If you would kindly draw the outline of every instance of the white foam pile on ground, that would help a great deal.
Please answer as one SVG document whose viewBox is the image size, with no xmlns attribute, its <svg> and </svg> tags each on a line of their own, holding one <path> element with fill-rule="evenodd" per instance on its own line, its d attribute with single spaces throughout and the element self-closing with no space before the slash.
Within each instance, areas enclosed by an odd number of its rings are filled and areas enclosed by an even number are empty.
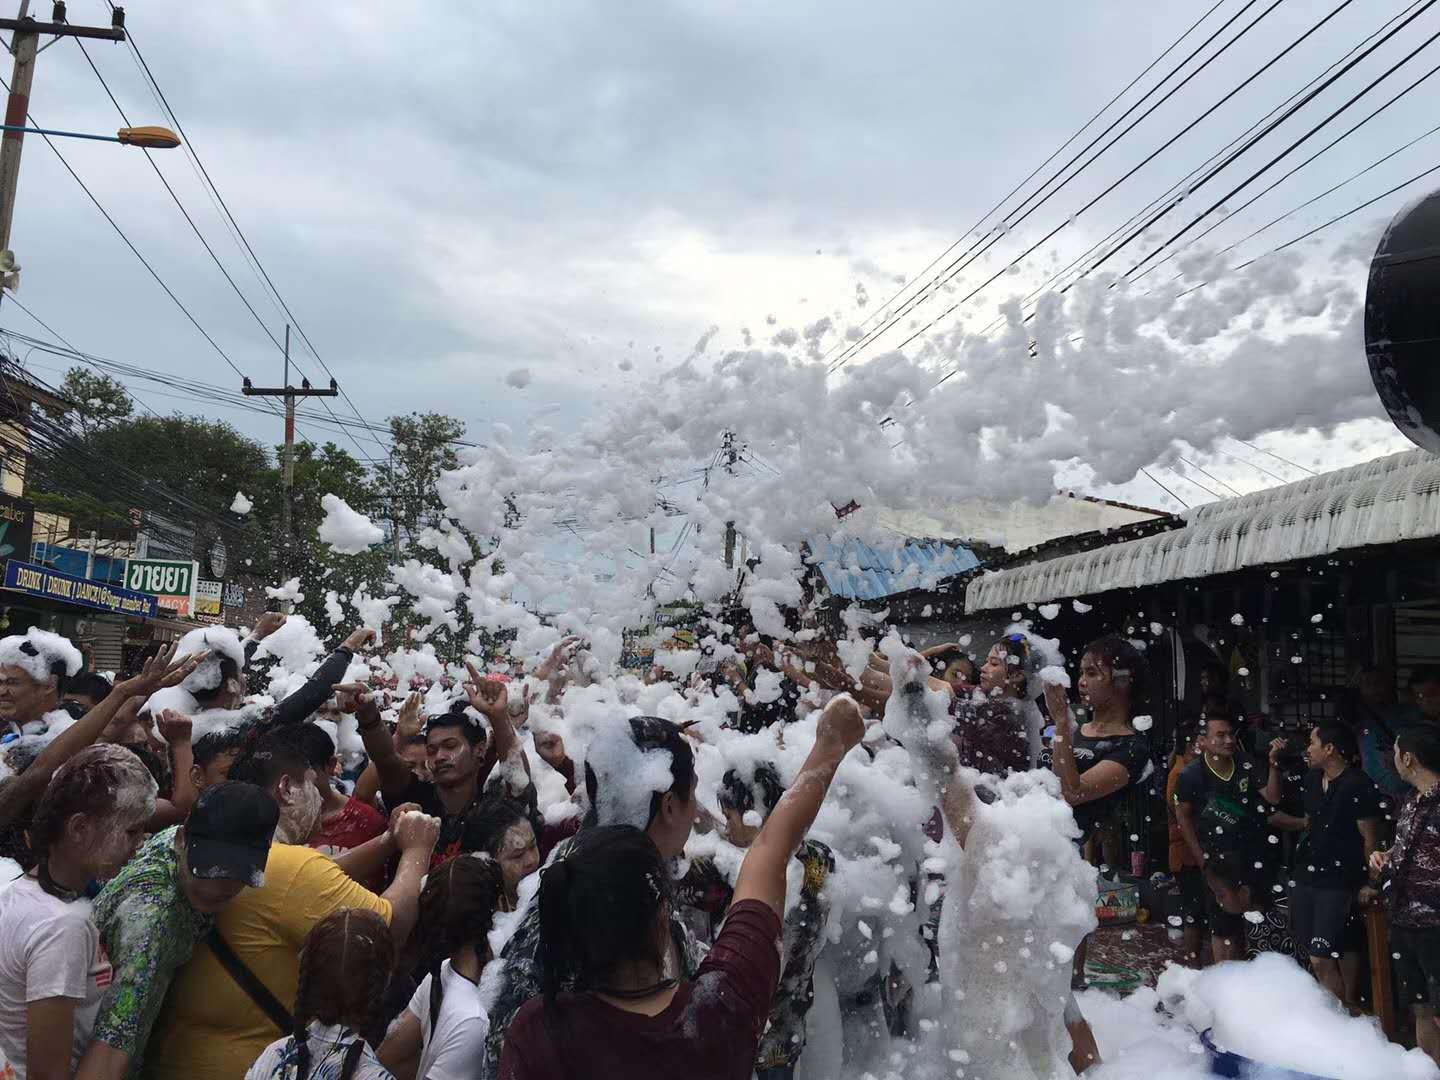
<svg viewBox="0 0 1440 1080">
<path fill-rule="evenodd" d="M 1287 1069 L 1337 1080 L 1435 1080 L 1440 1071 L 1420 1050 L 1407 1050 L 1386 1040 L 1371 1017 L 1351 1017 L 1311 976 L 1286 957 L 1267 953 L 1250 962 L 1222 964 L 1199 971 L 1171 965 L 1153 989 L 1142 989 L 1121 1000 L 1094 990 L 1079 995 L 1080 1006 L 1095 1030 L 1105 1065 L 1085 1075 L 1096 1080 L 1152 1080 L 1157 1077 L 1210 1075 L 1198 1032 L 1208 1031 L 1216 1046 L 1275 1069 Z"/>
</svg>

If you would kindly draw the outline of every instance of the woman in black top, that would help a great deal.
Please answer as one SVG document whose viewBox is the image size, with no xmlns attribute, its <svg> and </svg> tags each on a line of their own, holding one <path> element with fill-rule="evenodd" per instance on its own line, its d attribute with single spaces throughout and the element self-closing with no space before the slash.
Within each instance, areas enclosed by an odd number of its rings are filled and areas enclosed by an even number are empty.
<svg viewBox="0 0 1440 1080">
<path fill-rule="evenodd" d="M 1145 666 L 1139 651 L 1128 641 L 1114 634 L 1090 643 L 1082 657 L 1078 685 L 1080 697 L 1090 708 L 1092 718 L 1076 730 L 1065 689 L 1051 682 L 1045 688 L 1047 707 L 1054 725 L 1053 770 L 1061 782 L 1062 796 L 1073 809 L 1085 843 L 1111 817 L 1128 787 L 1146 777 L 1152 769 L 1147 738 L 1134 727 L 1135 706 L 1143 697 Z M 1085 941 L 1076 952 L 1076 984 L 1083 985 Z"/>
</svg>

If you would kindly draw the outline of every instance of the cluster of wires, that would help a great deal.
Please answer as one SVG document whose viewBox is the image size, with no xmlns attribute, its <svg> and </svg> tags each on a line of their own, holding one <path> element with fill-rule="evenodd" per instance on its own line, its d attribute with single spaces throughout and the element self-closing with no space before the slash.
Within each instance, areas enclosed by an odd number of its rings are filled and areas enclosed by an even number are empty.
<svg viewBox="0 0 1440 1080">
<path fill-rule="evenodd" d="M 181 135 L 182 152 L 259 289 L 262 304 L 271 306 L 276 325 L 292 325 L 306 355 L 291 352 L 287 358 L 301 378 L 310 379 L 307 363 L 318 364 L 325 376 L 315 373 L 316 380 L 337 379 L 289 305 L 235 217 L 136 42 L 133 29 L 127 29 L 126 50 L 165 120 Z M 181 297 L 175 287 L 162 276 L 51 138 L 40 136 L 72 178 L 134 256 L 215 353 L 239 377 L 246 375 Z M 389 433 L 389 426 L 367 421 L 341 384 L 340 399 L 351 415 L 341 418 L 324 398 L 317 398 L 325 415 L 311 413 L 305 423 L 318 424 L 349 440 L 365 464 L 386 460 L 391 450 L 380 437 Z M 147 148 L 146 162 L 200 245 L 261 333 L 283 355 L 287 351 L 273 325 L 266 320 L 221 257 Z M 163 383 L 174 388 L 157 394 L 235 410 L 282 415 L 279 404 L 270 398 L 242 398 L 237 388 L 185 386 L 190 381 L 165 375 Z M 130 127 L 130 117 L 79 37 L 74 43 L 123 123 Z M 16 305 L 38 323 L 59 345 L 85 363 L 97 366 L 25 305 Z M 138 407 L 150 412 L 155 411 L 131 393 Z M 301 436 L 314 438 L 301 426 Z M 30 115 L 31 124 L 42 126 Z"/>
<path fill-rule="evenodd" d="M 149 475 L 98 451 L 92 441 L 83 437 L 65 416 L 55 416 L 40 404 L 32 405 L 37 391 L 64 400 L 56 387 L 0 357 L 0 412 L 21 422 L 0 426 L 0 460 L 6 469 L 23 475 L 38 470 L 61 473 L 66 495 L 94 501 L 94 505 L 143 509 L 144 528 L 154 541 L 166 550 L 191 551 L 198 537 L 223 537 L 231 551 L 264 550 L 284 542 L 277 530 L 268 530 L 255 522 L 202 503 Z"/>
<path fill-rule="evenodd" d="M 1171 133 L 1158 133 L 1147 147 L 1135 133 L 1152 114 L 1188 85 L 1198 94 L 1202 75 L 1286 1 L 1245 0 L 1224 13 L 1224 0 L 1210 7 L 1056 151 L 982 217 L 965 235 L 899 289 L 865 321 L 859 339 L 836 345 L 825 355 L 833 372 L 880 346 L 901 349 L 920 339 L 1083 219 L 1100 203 L 1120 191 L 1141 208 L 1054 273 L 1024 299 L 1029 308 L 1047 291 L 1067 292 L 1085 278 L 1113 265 L 1111 286 L 1139 281 L 1185 252 L 1355 135 L 1440 74 L 1439 50 L 1440 20 L 1435 0 L 1411 0 L 1300 83 L 1277 104 L 1253 109 L 1261 117 L 1151 199 L 1135 199 L 1134 180 L 1154 173 L 1154 162 L 1232 101 L 1252 101 L 1244 95 L 1267 73 L 1277 78 L 1300 67 L 1305 46 L 1318 47 L 1326 29 L 1355 3 L 1341 0 L 1243 78 L 1219 94 Z M 1433 125 L 1223 248 L 1222 256 L 1330 197 L 1440 131 Z M 1288 248 L 1391 197 L 1440 170 L 1433 165 L 1333 215 L 1325 221 L 1231 268 L 1233 272 Z M 1027 244 L 1023 238 L 1025 226 L 1082 175 L 1100 189 Z M 986 276 L 920 325 L 926 304 L 955 290 L 971 266 Z M 1108 182 L 1101 173 L 1104 162 L 1121 157 L 1140 159 Z M 1169 233 L 1147 250 L 1133 251 L 1159 227 Z M 1025 245 L 1017 255 L 1002 257 L 1003 245 L 1012 238 Z M 891 346 L 891 332 L 908 321 L 905 336 Z M 976 264 L 1000 256 L 999 264 L 988 274 Z M 1363 4 L 1349 13 L 1354 16 L 1370 10 Z"/>
</svg>

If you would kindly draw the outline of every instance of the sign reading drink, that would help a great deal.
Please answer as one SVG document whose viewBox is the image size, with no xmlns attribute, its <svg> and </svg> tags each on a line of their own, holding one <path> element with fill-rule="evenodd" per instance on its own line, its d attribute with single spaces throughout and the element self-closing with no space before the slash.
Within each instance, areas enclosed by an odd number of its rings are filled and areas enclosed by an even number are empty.
<svg viewBox="0 0 1440 1080">
<path fill-rule="evenodd" d="M 153 619 L 157 614 L 156 599 L 151 596 L 64 574 L 42 566 L 10 559 L 5 567 L 4 586 L 8 589 L 104 611 Z"/>
<path fill-rule="evenodd" d="M 182 616 L 189 616 L 194 609 L 197 563 L 187 560 L 127 559 L 125 574 L 125 588 L 152 595 L 160 607 Z"/>
</svg>

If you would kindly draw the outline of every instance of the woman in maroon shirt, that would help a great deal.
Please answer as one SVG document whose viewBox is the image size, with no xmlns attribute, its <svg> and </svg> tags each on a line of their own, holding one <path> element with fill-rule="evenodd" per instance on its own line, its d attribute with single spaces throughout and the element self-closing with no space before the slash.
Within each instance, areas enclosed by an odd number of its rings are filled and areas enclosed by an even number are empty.
<svg viewBox="0 0 1440 1080">
<path fill-rule="evenodd" d="M 691 983 L 680 982 L 669 918 L 672 885 L 668 868 L 648 835 L 630 826 L 612 826 L 581 831 L 570 854 L 543 871 L 539 898 L 542 940 L 539 959 L 545 994 L 524 1004 L 507 1030 L 500 1068 L 501 1080 L 631 1080 L 638 1076 L 684 1076 L 693 1080 L 749 1080 L 780 972 L 786 868 L 819 809 L 841 760 L 859 743 L 865 725 L 854 702 L 844 696 L 829 703 L 818 725 L 816 742 L 794 784 L 781 799 L 747 853 L 736 884 L 734 900 L 717 941 Z"/>
</svg>

